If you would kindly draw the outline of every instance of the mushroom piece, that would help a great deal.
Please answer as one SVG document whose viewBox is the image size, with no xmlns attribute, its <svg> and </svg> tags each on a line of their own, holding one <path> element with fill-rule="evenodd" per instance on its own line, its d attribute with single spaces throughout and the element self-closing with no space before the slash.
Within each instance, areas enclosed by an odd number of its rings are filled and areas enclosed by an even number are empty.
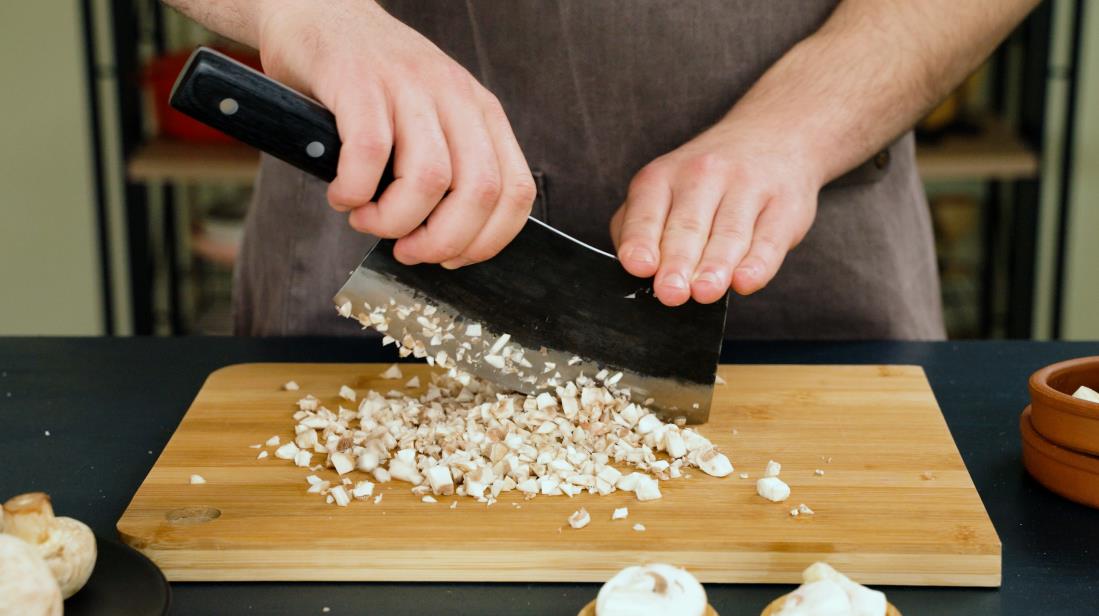
<svg viewBox="0 0 1099 616">
<path fill-rule="evenodd" d="M 768 500 L 775 502 L 781 502 L 786 500 L 790 494 L 790 489 L 787 484 L 777 477 L 765 477 L 758 480 L 756 485 L 758 494 Z"/>
<path fill-rule="evenodd" d="M 802 572 L 803 584 L 788 596 L 776 616 L 829 616 L 835 614 L 854 616 L 885 616 L 887 609 L 887 602 L 883 593 L 865 587 L 851 580 L 824 562 L 818 562 L 811 565 Z"/>
<path fill-rule="evenodd" d="M 14 536 L 0 534 L 0 616 L 61 616 L 63 608 L 61 591 L 49 568 L 33 546 Z"/>
<path fill-rule="evenodd" d="M 1086 386 L 1081 386 L 1073 393 L 1073 397 L 1090 402 L 1099 403 L 1099 393 L 1093 389 Z"/>
<path fill-rule="evenodd" d="M 826 580 L 838 584 L 846 593 L 851 605 L 851 616 L 885 616 L 887 608 L 887 604 L 884 593 L 862 586 L 823 562 L 817 562 L 806 568 L 803 572 L 803 581 L 807 584 Z"/>
<path fill-rule="evenodd" d="M 602 586 L 596 601 L 596 615 L 601 616 L 638 616 L 675 614 L 681 616 L 702 616 L 708 607 L 704 589 L 694 576 L 684 569 L 665 564 L 649 564 L 644 566 L 632 566 L 621 571 Z"/>
<path fill-rule="evenodd" d="M 90 528 L 81 522 L 72 518 L 54 516 L 49 497 L 46 493 L 36 492 L 13 497 L 4 504 L 5 522 L 4 533 L 17 537 L 34 547 L 46 563 L 55 578 L 64 598 L 70 597 L 82 588 L 87 581 L 95 564 L 97 554 L 95 537 Z"/>
</svg>

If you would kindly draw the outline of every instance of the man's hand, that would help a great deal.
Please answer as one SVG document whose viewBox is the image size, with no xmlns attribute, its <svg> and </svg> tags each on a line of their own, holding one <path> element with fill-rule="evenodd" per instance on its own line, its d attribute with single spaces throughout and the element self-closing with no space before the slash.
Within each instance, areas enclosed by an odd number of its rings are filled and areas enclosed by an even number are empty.
<svg viewBox="0 0 1099 616">
<path fill-rule="evenodd" d="M 766 72 L 719 123 L 681 147 L 645 166 L 632 181 L 626 201 L 612 219 L 611 232 L 624 268 L 635 276 L 655 276 L 654 292 L 663 303 L 674 306 L 688 301 L 711 302 L 721 299 L 729 288 L 746 295 L 762 289 L 775 275 L 787 252 L 805 236 L 815 216 L 817 194 L 823 185 L 861 163 L 905 131 L 974 69 L 1038 1 L 1026 0 L 843 0 L 820 30 L 799 43 Z"/>
<path fill-rule="evenodd" d="M 691 299 L 707 304 L 721 299 L 731 287 L 740 294 L 750 294 L 762 288 L 775 275 L 787 252 L 803 238 L 813 221 L 820 182 L 792 141 L 783 141 L 749 128 L 731 117 L 687 143 L 647 165 L 633 179 L 625 202 L 611 220 L 611 233 L 624 269 L 638 277 L 654 277 L 654 290 L 658 299 L 668 306 L 678 306 Z"/>
<path fill-rule="evenodd" d="M 266 73 L 317 99 L 335 114 L 342 145 L 337 174 L 327 193 L 332 207 L 349 213 L 349 222 L 357 231 L 397 239 L 395 257 L 406 264 L 429 262 L 455 267 L 488 259 L 502 249 L 522 228 L 535 197 L 535 183 L 499 101 L 468 72 L 424 37 L 395 19 L 370 0 L 227 0 L 170 0 L 178 8 L 223 34 L 258 47 Z M 394 182 L 372 201 L 391 151 L 394 156 Z"/>
</svg>

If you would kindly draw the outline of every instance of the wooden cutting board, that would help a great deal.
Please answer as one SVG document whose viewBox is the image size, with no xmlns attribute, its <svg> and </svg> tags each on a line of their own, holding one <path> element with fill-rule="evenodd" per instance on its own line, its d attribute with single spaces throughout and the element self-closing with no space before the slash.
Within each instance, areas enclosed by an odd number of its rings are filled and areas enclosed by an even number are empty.
<svg viewBox="0 0 1099 616">
<path fill-rule="evenodd" d="M 710 422 L 699 429 L 732 458 L 736 472 L 720 480 L 692 470 L 690 478 L 662 482 L 663 499 L 639 503 L 632 494 L 539 497 L 529 501 L 513 491 L 490 507 L 467 498 L 442 497 L 438 504 L 425 504 L 401 482 L 381 485 L 382 503 L 356 501 L 341 509 L 306 491 L 309 471 L 272 456 L 258 461 L 251 446 L 278 434 L 284 442 L 292 438 L 295 400 L 309 392 L 335 410 L 339 385 L 385 392 L 404 383 L 378 378 L 385 366 L 376 364 L 244 364 L 213 372 L 117 525 L 121 537 L 156 561 L 170 580 L 604 581 L 626 565 L 656 560 L 686 566 L 704 582 L 798 582 L 804 566 L 823 559 L 865 584 L 999 586 L 1001 544 L 950 434 L 921 368 L 910 366 L 721 366 L 720 373 L 729 385 L 717 386 Z M 770 458 L 783 463 L 781 476 L 793 489 L 789 501 L 773 504 L 756 495 L 755 483 Z M 576 531 L 565 520 L 582 505 L 593 515 L 591 525 Z M 403 365 L 406 379 L 417 373 L 426 383 L 427 365 Z M 790 517 L 790 508 L 805 502 L 816 514 Z M 628 506 L 628 520 L 610 521 L 613 508 Z M 292 378 L 302 386 L 299 392 L 281 391 L 281 385 Z M 190 474 L 203 475 L 207 484 L 189 485 Z M 334 471 L 316 473 L 331 480 Z"/>
</svg>

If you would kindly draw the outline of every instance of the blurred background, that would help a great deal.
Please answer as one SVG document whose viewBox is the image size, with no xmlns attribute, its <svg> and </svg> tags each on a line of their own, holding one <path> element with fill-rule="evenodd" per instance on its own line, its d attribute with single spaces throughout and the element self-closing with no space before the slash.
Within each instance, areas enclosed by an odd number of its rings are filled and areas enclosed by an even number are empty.
<svg viewBox="0 0 1099 616">
<path fill-rule="evenodd" d="M 50 0 L 0 3 L 0 141 L 0 283 L 0 335 L 172 335 L 232 333 L 229 309 L 232 270 L 258 159 L 257 153 L 166 109 L 167 94 L 188 53 L 198 44 L 210 44 L 258 66 L 250 50 L 234 47 L 154 0 Z M 986 63 L 918 127 L 918 158 L 934 219 L 946 324 L 951 338 L 1099 339 L 1099 78 L 1099 7 L 1084 0 L 1051 0 L 1043 3 Z"/>
</svg>

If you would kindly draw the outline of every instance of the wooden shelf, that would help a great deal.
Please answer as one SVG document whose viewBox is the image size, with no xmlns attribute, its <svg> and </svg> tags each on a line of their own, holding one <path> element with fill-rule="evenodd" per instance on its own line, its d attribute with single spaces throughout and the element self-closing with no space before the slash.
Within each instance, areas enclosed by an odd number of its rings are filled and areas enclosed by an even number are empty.
<svg viewBox="0 0 1099 616">
<path fill-rule="evenodd" d="M 1007 180 L 1035 178 L 1039 169 L 1038 156 L 1001 123 L 990 120 L 981 134 L 950 136 L 935 144 L 920 144 L 917 149 L 917 161 L 921 177 L 926 181 L 986 179 Z M 135 181 L 203 182 L 207 181 L 249 183 L 253 182 L 258 166 L 258 152 L 252 148 L 236 143 L 199 143 L 154 139 L 139 149 L 127 164 L 128 178 Z"/>
<path fill-rule="evenodd" d="M 127 172 L 129 179 L 133 181 L 190 182 L 228 182 L 250 184 L 254 179 L 258 168 L 259 154 L 255 149 L 238 143 L 199 143 L 161 139 L 154 139 L 140 148 L 128 161 Z"/>
<path fill-rule="evenodd" d="M 1039 171 L 1039 157 L 1009 129 L 997 120 L 989 119 L 984 122 L 981 132 L 971 135 L 946 136 L 940 142 L 932 144 L 918 144 L 917 149 L 917 162 L 921 178 L 925 181 L 964 180 L 1015 180 L 1036 178 Z"/>
</svg>

